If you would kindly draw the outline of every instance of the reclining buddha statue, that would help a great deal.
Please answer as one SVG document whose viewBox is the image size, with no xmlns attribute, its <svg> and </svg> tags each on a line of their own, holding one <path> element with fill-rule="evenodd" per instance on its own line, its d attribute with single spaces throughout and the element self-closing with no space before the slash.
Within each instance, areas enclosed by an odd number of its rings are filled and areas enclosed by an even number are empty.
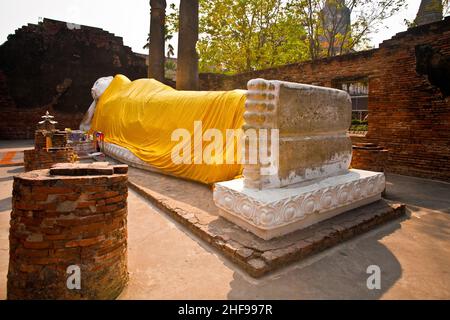
<svg viewBox="0 0 450 320">
<path fill-rule="evenodd" d="M 99 79 L 91 90 L 94 100 L 79 129 L 102 132 L 105 140 L 104 153 L 129 165 L 207 184 L 214 184 L 213 198 L 221 216 L 266 240 L 295 231 L 355 208 L 379 200 L 385 187 L 384 173 L 349 169 L 352 155 L 352 144 L 347 132 L 351 119 L 351 99 L 347 92 L 336 89 L 275 80 L 253 79 L 248 82 L 246 90 L 218 91 L 178 91 L 153 79 L 142 79 L 131 81 L 122 75 Z M 218 137 L 228 137 L 229 131 L 245 131 L 240 138 L 224 143 Z"/>
<path fill-rule="evenodd" d="M 240 129 L 243 124 L 245 90 L 221 91 L 179 91 L 153 79 L 140 79 L 133 81 L 122 75 L 97 79 L 91 91 L 94 100 L 80 125 L 81 130 L 103 132 L 105 142 L 105 154 L 130 165 L 208 184 L 233 179 L 241 174 L 242 166 L 236 162 L 228 165 L 224 160 L 230 152 L 237 153 L 237 147 L 232 150 L 224 146 L 223 151 L 213 155 L 214 159 L 208 164 L 200 159 L 207 143 L 198 139 L 208 129 L 220 130 L 224 137 L 227 129 Z M 182 151 L 198 149 L 201 152 L 185 152 L 182 163 L 174 163 L 172 154 L 177 145 Z M 182 133 L 191 135 L 187 139 Z M 181 131 L 181 135 L 176 135 Z"/>
</svg>

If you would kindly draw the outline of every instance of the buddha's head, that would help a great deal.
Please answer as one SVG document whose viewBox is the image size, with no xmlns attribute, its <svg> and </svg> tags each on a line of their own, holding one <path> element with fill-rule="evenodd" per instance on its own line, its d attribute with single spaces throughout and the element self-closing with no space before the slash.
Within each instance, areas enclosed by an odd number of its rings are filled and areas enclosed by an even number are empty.
<svg viewBox="0 0 450 320">
<path fill-rule="evenodd" d="M 107 76 L 109 77 L 104 77 L 100 78 L 96 81 L 91 89 L 91 94 L 94 100 L 98 100 L 103 93 L 110 84 L 112 82 L 113 78 L 112 76 Z"/>
<path fill-rule="evenodd" d="M 104 77 L 100 78 L 96 81 L 91 89 L 91 94 L 94 100 L 89 108 L 85 114 L 82 120 L 79 129 L 85 131 L 89 131 L 94 113 L 95 112 L 96 104 L 98 100 L 105 91 L 112 81 L 114 77 L 110 76 L 108 77 Z"/>
</svg>

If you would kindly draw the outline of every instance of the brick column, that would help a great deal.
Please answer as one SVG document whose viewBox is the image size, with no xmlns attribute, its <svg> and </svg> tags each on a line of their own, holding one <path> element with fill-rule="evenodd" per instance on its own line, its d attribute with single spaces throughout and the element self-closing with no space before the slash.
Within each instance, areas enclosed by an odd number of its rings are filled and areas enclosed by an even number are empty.
<svg viewBox="0 0 450 320">
<path fill-rule="evenodd" d="M 387 160 L 388 150 L 382 147 L 372 143 L 357 143 L 353 145 L 351 167 L 353 168 L 373 171 L 380 172 L 385 172 Z"/>
<path fill-rule="evenodd" d="M 8 275 L 7 299 L 112 299 L 118 296 L 128 281 L 127 263 L 127 166 L 111 166 L 106 163 L 95 164 L 59 164 L 50 169 L 27 172 L 14 177 L 13 196 L 13 206 L 10 225 L 10 255 Z M 80 270 L 81 289 L 69 289 L 67 285 L 68 277 L 74 274 L 72 270 L 68 275 L 69 266 L 74 266 Z"/>
</svg>

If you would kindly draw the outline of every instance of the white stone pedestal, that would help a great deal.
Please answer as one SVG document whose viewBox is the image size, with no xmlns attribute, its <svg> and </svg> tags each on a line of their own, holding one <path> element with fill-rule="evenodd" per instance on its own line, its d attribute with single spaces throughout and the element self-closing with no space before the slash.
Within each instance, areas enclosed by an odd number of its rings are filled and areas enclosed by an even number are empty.
<svg viewBox="0 0 450 320">
<path fill-rule="evenodd" d="M 286 234 L 332 217 L 344 212 L 370 203 L 379 200 L 385 187 L 385 178 L 383 173 L 352 169 L 348 173 L 323 179 L 291 185 L 282 188 L 266 189 L 261 190 L 244 187 L 244 179 L 238 179 L 215 184 L 214 197 L 215 204 L 220 208 L 220 215 L 247 230 L 266 240 Z"/>
</svg>

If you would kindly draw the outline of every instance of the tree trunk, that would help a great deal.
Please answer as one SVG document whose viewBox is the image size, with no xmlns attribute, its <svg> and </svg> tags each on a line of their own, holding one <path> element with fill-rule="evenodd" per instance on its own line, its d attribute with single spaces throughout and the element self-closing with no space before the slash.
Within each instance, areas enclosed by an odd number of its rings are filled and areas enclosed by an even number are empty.
<svg viewBox="0 0 450 320">
<path fill-rule="evenodd" d="M 198 18 L 199 0 L 181 0 L 180 3 L 179 26 L 178 51 L 176 81 L 176 88 L 180 90 L 198 90 L 198 55 L 196 49 L 196 44 L 198 40 Z"/>
<path fill-rule="evenodd" d="M 150 0 L 151 13 L 150 28 L 150 37 L 149 56 L 148 77 L 153 78 L 159 81 L 163 82 L 165 78 L 164 74 L 165 56 L 165 16 L 166 0 Z"/>
</svg>

